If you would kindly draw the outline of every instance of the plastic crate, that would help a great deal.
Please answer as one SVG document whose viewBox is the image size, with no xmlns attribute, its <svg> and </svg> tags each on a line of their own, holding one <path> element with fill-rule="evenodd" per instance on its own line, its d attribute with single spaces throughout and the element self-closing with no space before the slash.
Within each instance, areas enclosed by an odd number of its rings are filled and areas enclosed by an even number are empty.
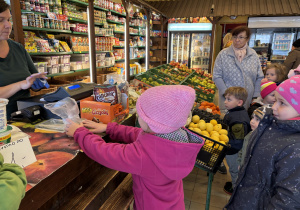
<svg viewBox="0 0 300 210">
<path fill-rule="evenodd" d="M 203 146 L 200 150 L 197 156 L 196 163 L 197 167 L 200 167 L 207 171 L 212 173 L 216 173 L 219 167 L 226 155 L 227 150 L 230 146 L 229 144 L 227 145 L 221 143 L 208 137 L 202 135 L 193 131 L 191 131 L 202 137 L 206 140 L 212 141 L 213 145 L 211 146 L 205 143 Z M 192 116 L 197 115 L 206 122 L 208 122 L 213 119 L 214 119 L 220 124 L 221 124 L 223 129 L 227 129 L 227 127 L 220 118 L 220 115 L 214 115 L 211 113 L 202 110 L 194 109 Z"/>
</svg>

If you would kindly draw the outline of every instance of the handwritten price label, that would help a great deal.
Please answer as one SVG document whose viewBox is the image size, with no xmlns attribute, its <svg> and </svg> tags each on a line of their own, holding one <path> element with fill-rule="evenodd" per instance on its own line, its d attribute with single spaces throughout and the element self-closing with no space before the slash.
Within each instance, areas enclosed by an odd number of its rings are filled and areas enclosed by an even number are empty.
<svg viewBox="0 0 300 210">
<path fill-rule="evenodd" d="M 0 153 L 3 155 L 4 159 L 4 163 L 14 163 L 18 165 L 23 168 L 37 161 L 28 137 L 25 137 L 4 145 L 0 147 Z"/>
</svg>

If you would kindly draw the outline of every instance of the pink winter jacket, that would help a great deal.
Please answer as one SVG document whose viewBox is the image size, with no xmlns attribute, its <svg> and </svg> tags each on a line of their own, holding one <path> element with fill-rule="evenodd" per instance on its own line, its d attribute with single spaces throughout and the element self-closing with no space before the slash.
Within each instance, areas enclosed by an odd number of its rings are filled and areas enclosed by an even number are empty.
<svg viewBox="0 0 300 210">
<path fill-rule="evenodd" d="M 111 143 L 107 143 L 99 136 L 92 133 L 87 129 L 83 127 L 79 128 L 75 131 L 74 139 L 79 144 L 82 149 L 90 158 L 107 167 L 116 170 L 131 173 L 133 180 L 133 189 L 135 200 L 134 209 L 143 210 L 169 209 L 176 210 L 185 209 L 183 186 L 182 179 L 188 175 L 192 170 L 194 166 L 197 154 L 205 142 L 199 136 L 187 131 L 188 137 L 194 140 L 197 139 L 199 143 L 181 143 L 168 140 L 146 133 L 142 129 L 116 124 L 118 123 L 109 123 L 106 132 L 112 140 L 122 141 L 128 144 Z"/>
</svg>

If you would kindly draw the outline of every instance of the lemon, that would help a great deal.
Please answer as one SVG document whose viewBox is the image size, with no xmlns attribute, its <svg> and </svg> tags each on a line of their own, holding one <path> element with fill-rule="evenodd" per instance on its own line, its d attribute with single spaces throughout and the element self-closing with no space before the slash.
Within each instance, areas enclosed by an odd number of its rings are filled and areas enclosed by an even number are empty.
<svg viewBox="0 0 300 210">
<path fill-rule="evenodd" d="M 219 136 L 220 134 L 216 131 L 211 131 L 210 134 L 210 136 L 216 135 Z"/>
<path fill-rule="evenodd" d="M 228 135 L 228 134 L 227 130 L 223 129 L 222 128 L 219 132 L 219 134 L 221 134 Z"/>
<path fill-rule="evenodd" d="M 209 122 L 214 125 L 214 126 L 218 124 L 216 120 L 214 119 Z"/>
<path fill-rule="evenodd" d="M 194 131 L 198 133 L 201 133 L 201 130 L 198 128 L 194 128 Z"/>
<path fill-rule="evenodd" d="M 213 129 L 215 131 L 220 131 L 222 128 L 221 124 L 218 124 L 214 126 Z"/>
<path fill-rule="evenodd" d="M 203 120 L 200 120 L 199 123 L 207 123 Z"/>
<path fill-rule="evenodd" d="M 205 130 L 206 130 L 206 124 L 207 123 L 203 122 L 200 121 L 198 125 L 198 126 L 202 131 Z"/>
<path fill-rule="evenodd" d="M 192 127 L 188 127 L 189 130 L 194 130 L 194 128 Z"/>
<path fill-rule="evenodd" d="M 200 117 L 198 115 L 194 115 L 192 118 L 192 122 L 196 124 L 200 121 Z"/>
<path fill-rule="evenodd" d="M 227 145 L 226 142 L 222 141 L 218 141 L 221 143 L 225 145 Z"/>
<path fill-rule="evenodd" d="M 210 132 L 213 131 L 213 125 L 210 123 L 206 123 L 206 131 Z"/>
<path fill-rule="evenodd" d="M 227 135 L 221 134 L 219 137 L 220 141 L 222 141 L 226 143 L 230 142 L 229 141 L 229 139 Z"/>
<path fill-rule="evenodd" d="M 208 147 L 213 147 L 213 142 L 210 141 L 210 142 L 206 144 Z"/>
<path fill-rule="evenodd" d="M 217 149 L 221 151 L 223 148 L 223 146 L 218 144 L 217 144 L 213 147 L 216 149 Z"/>
<path fill-rule="evenodd" d="M 210 138 L 216 141 L 219 141 L 219 137 L 215 135 L 211 136 Z"/>
<path fill-rule="evenodd" d="M 209 133 L 206 131 L 201 131 L 201 133 L 203 136 L 210 137 Z"/>
</svg>

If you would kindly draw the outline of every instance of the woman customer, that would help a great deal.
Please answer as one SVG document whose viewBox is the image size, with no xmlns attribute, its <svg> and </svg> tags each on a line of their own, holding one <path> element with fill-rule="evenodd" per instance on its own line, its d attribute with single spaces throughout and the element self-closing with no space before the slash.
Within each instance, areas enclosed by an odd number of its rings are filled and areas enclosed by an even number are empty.
<svg viewBox="0 0 300 210">
<path fill-rule="evenodd" d="M 31 96 L 30 95 L 29 88 L 35 83 L 41 88 L 42 86 L 37 78 L 46 78 L 45 73 L 38 73 L 34 65 L 30 56 L 22 45 L 9 39 L 12 28 L 10 20 L 11 15 L 9 6 L 4 0 L 0 0 L 0 66 L 0 98 L 5 98 L 9 100 L 7 107 L 7 117 L 10 118 L 10 114 L 15 111 L 17 111 L 17 100 Z"/>
<path fill-rule="evenodd" d="M 286 67 L 287 73 L 292 69 L 296 69 L 300 64 L 300 39 L 297 39 L 292 45 L 292 49 L 289 53 L 284 62 L 284 64 Z"/>
<path fill-rule="evenodd" d="M 213 75 L 213 79 L 219 91 L 219 104 L 221 112 L 225 113 L 225 108 L 224 103 L 225 99 L 223 95 L 226 89 L 233 86 L 237 86 L 244 87 L 248 92 L 248 97 L 244 105 L 247 110 L 252 100 L 260 95 L 260 80 L 264 77 L 259 59 L 255 51 L 248 46 L 247 43 L 249 41 L 251 33 L 247 26 L 238 26 L 231 31 L 233 44 L 229 47 L 221 51 L 218 55 L 215 62 L 214 66 Z"/>
</svg>

